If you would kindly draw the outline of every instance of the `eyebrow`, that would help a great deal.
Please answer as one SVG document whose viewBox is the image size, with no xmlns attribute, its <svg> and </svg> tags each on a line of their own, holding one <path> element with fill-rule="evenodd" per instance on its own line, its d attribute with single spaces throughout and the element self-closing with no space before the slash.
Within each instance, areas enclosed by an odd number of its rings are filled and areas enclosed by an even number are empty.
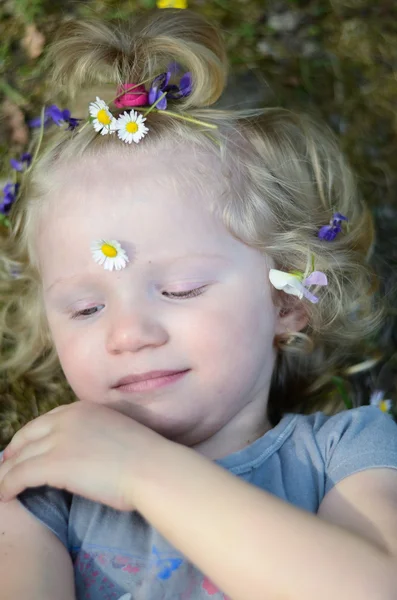
<svg viewBox="0 0 397 600">
<path fill-rule="evenodd" d="M 194 253 L 192 254 L 168 259 L 163 263 L 169 264 L 187 259 L 194 258 L 204 258 L 214 260 L 221 260 L 224 262 L 230 262 L 230 258 L 227 257 L 223 255 L 212 253 Z"/>
<path fill-rule="evenodd" d="M 177 257 L 173 257 L 166 260 L 161 263 L 163 265 L 169 265 L 181 261 L 191 259 L 199 259 L 203 258 L 209 260 L 218 260 L 223 262 L 230 263 L 231 259 L 223 255 L 214 253 L 193 253 L 193 254 Z M 84 276 L 80 274 L 76 274 L 69 277 L 62 277 L 57 279 L 49 286 L 44 290 L 47 292 L 54 288 L 58 284 L 77 278 Z M 133 267 L 133 262 L 129 263 L 130 269 L 132 265 Z M 153 264 L 155 264 L 154 261 L 149 261 Z"/>
</svg>

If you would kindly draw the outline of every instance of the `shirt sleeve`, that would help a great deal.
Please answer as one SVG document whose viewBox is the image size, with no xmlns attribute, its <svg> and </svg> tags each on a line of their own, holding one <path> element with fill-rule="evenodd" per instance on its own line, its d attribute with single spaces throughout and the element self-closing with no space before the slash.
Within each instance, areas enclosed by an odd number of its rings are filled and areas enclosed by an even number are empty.
<svg viewBox="0 0 397 600">
<path fill-rule="evenodd" d="M 324 460 L 325 468 L 325 495 L 336 484 L 343 479 L 358 472 L 374 468 L 388 468 L 397 469 L 397 426 L 390 415 L 382 412 L 379 408 L 371 406 L 363 406 L 358 408 L 344 411 L 331 417 L 327 417 L 321 413 L 317 413 L 314 423 L 314 433 Z"/>
<path fill-rule="evenodd" d="M 48 486 L 42 486 L 34 488 L 28 488 L 18 495 L 18 499 L 22 506 L 40 521 L 45 526 L 53 532 L 69 551 L 68 536 L 68 526 L 71 502 L 72 497 L 70 493 L 63 490 L 56 489 Z"/>
</svg>

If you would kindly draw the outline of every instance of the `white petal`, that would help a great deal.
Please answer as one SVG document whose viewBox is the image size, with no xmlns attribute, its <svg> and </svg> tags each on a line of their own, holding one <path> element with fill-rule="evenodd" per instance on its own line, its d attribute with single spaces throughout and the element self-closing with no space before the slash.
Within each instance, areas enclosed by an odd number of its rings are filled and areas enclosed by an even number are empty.
<svg viewBox="0 0 397 600">
<path fill-rule="evenodd" d="M 304 289 L 302 285 L 298 280 L 296 284 L 292 285 L 288 284 L 282 291 L 290 295 L 292 295 L 296 296 L 300 299 L 302 299 L 304 295 Z"/>
<path fill-rule="evenodd" d="M 104 262 L 104 266 L 105 270 L 113 271 L 113 260 L 108 258 L 107 256 Z"/>
<path fill-rule="evenodd" d="M 270 269 L 269 274 L 269 279 L 273 286 L 277 289 L 282 289 L 288 285 L 293 284 L 298 281 L 297 278 L 290 274 L 279 270 L 274 269 Z"/>
<path fill-rule="evenodd" d="M 270 269 L 269 274 L 269 279 L 271 283 L 276 289 L 281 290 L 288 294 L 297 296 L 301 299 L 303 296 L 303 287 L 300 281 L 294 275 L 278 270 L 274 269 Z"/>
<path fill-rule="evenodd" d="M 384 392 L 381 390 L 375 390 L 372 394 L 370 398 L 370 405 L 376 406 L 378 407 L 384 396 Z"/>
<path fill-rule="evenodd" d="M 104 240 L 103 243 L 113 246 L 118 252 L 123 250 L 122 249 L 120 243 L 116 240 Z"/>
</svg>

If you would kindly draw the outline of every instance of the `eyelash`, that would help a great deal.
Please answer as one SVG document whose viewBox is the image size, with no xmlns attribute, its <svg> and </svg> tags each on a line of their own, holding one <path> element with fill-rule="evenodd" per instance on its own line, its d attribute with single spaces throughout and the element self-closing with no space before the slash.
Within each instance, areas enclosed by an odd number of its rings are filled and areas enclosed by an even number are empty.
<svg viewBox="0 0 397 600">
<path fill-rule="evenodd" d="M 163 295 L 167 294 L 172 298 L 179 298 L 186 299 L 198 296 L 202 294 L 203 293 L 206 286 L 202 286 L 202 287 L 197 288 L 183 292 L 163 292 Z"/>
<path fill-rule="evenodd" d="M 88 312 L 98 308 L 98 306 L 94 306 L 94 307 L 89 308 L 78 311 L 72 314 L 72 319 L 78 319 L 81 317 L 86 318 L 92 316 L 98 312 L 96 309 L 95 312 Z"/>
<path fill-rule="evenodd" d="M 206 286 L 202 286 L 202 287 L 189 290 L 185 292 L 163 292 L 163 295 L 169 295 L 166 297 L 176 298 L 187 299 L 199 296 L 204 292 Z M 90 308 L 89 308 L 78 311 L 72 314 L 72 319 L 77 319 L 81 317 L 88 317 L 92 316 L 98 312 L 96 309 L 99 307 L 95 306 Z M 89 312 L 93 310 L 95 312 Z"/>
</svg>

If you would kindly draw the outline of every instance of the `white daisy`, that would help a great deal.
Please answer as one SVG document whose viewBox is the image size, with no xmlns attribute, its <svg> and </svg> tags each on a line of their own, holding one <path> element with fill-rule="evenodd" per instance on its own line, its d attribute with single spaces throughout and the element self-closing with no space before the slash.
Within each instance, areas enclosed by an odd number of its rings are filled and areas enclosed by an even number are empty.
<svg viewBox="0 0 397 600">
<path fill-rule="evenodd" d="M 120 243 L 115 240 L 96 240 L 91 245 L 92 256 L 97 263 L 104 266 L 105 270 L 120 270 L 126 267 L 127 262 L 129 262 L 128 256 L 121 246 Z"/>
<path fill-rule="evenodd" d="M 96 131 L 102 135 L 111 134 L 117 129 L 116 120 L 112 114 L 107 104 L 102 100 L 98 97 L 96 97 L 96 102 L 91 102 L 89 106 L 89 111 L 95 131 Z"/>
<path fill-rule="evenodd" d="M 390 413 L 392 406 L 392 401 L 389 399 L 384 399 L 384 392 L 380 390 L 375 390 L 372 394 L 370 398 L 370 405 L 378 407 L 382 412 Z"/>
<path fill-rule="evenodd" d="M 144 124 L 146 118 L 133 109 L 129 112 L 124 112 L 117 120 L 117 132 L 120 139 L 126 143 L 130 144 L 133 142 L 137 143 L 148 133 L 149 129 Z"/>
</svg>

